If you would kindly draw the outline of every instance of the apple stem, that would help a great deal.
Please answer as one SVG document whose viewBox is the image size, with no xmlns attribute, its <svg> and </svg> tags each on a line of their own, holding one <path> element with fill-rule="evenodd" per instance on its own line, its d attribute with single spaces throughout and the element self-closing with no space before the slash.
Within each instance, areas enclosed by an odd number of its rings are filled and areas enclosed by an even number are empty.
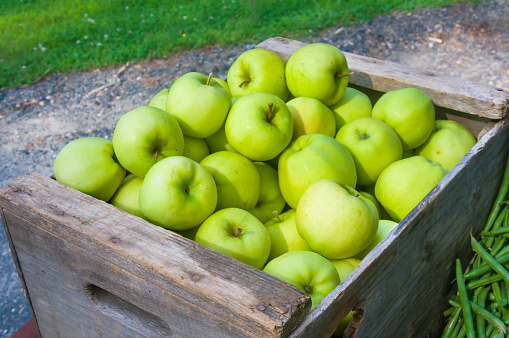
<svg viewBox="0 0 509 338">
<path fill-rule="evenodd" d="M 239 227 L 238 229 L 237 227 L 235 234 L 234 232 L 234 237 L 237 237 L 242 233 L 243 229 Z"/>
<path fill-rule="evenodd" d="M 210 73 L 207 80 L 206 85 L 210 85 L 210 82 L 213 76 L 213 73 Z"/>
<path fill-rule="evenodd" d="M 239 84 L 239 88 L 242 88 L 243 85 L 249 82 L 249 80 L 245 80 L 247 81 L 243 81 L 243 82 Z"/>
<path fill-rule="evenodd" d="M 349 72 L 351 73 L 343 74 L 337 74 L 336 77 L 340 78 L 338 77 L 352 76 L 356 74 L 353 72 Z"/>
<path fill-rule="evenodd" d="M 308 285 L 307 285 L 303 287 L 304 291 L 308 294 L 311 294 L 312 292 L 312 287 Z"/>
<path fill-rule="evenodd" d="M 268 115 L 268 119 L 269 123 L 271 121 L 272 113 L 273 103 L 269 103 L 268 106 L 269 106 Z"/>
<path fill-rule="evenodd" d="M 153 159 L 156 160 L 157 160 L 158 156 L 158 152 L 157 149 L 153 155 Z"/>
<path fill-rule="evenodd" d="M 355 197 L 359 197 L 361 195 L 358 193 L 353 196 Z"/>
<path fill-rule="evenodd" d="M 277 219 L 281 224 L 282 220 L 279 216 L 277 211 L 275 211 L 277 210 L 273 211 L 273 215 L 274 214 L 276 219 Z"/>
</svg>

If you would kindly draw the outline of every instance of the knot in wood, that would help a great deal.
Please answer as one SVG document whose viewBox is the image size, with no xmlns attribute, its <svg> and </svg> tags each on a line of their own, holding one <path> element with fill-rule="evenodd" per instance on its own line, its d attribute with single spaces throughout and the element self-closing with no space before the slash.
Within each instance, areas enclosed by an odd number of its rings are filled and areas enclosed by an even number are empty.
<svg viewBox="0 0 509 338">
<path fill-rule="evenodd" d="M 266 309 L 267 308 L 263 305 L 259 305 L 258 307 L 257 305 L 257 309 L 260 311 L 265 311 Z"/>
<path fill-rule="evenodd" d="M 19 191 L 17 188 L 14 188 L 10 191 L 13 193 L 15 193 Z"/>
<path fill-rule="evenodd" d="M 119 241 L 120 240 L 115 237 L 114 237 L 109 240 L 113 243 L 118 243 Z"/>
</svg>

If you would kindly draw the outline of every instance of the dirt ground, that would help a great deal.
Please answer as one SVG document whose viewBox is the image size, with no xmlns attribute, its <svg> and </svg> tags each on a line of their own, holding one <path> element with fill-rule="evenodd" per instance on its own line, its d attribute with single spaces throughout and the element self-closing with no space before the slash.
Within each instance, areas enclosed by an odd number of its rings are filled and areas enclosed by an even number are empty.
<svg viewBox="0 0 509 338">
<path fill-rule="evenodd" d="M 154 95 L 185 73 L 192 71 L 206 73 L 213 72 L 217 78 L 225 76 L 230 66 L 239 54 L 256 45 L 244 45 L 224 48 L 218 46 L 182 53 L 167 59 L 126 65 L 122 67 L 65 75 L 57 74 L 26 88 L 0 91 L 0 187 L 29 171 L 36 171 L 51 176 L 54 158 L 63 146 L 74 139 L 87 136 L 97 136 L 111 139 L 116 122 L 121 115 L 141 105 L 146 105 Z M 314 35 L 302 38 L 306 41 L 330 43 L 345 51 L 391 61 L 424 70 L 499 87 L 509 90 L 509 0 L 483 2 L 478 5 L 458 4 L 451 8 L 426 9 L 413 13 L 396 13 L 351 27 L 337 26 Z M 0 230 L 0 263 L 2 274 L 0 278 L 0 336 L 8 337 L 32 316 L 29 309 L 17 276 L 3 230 Z"/>
</svg>

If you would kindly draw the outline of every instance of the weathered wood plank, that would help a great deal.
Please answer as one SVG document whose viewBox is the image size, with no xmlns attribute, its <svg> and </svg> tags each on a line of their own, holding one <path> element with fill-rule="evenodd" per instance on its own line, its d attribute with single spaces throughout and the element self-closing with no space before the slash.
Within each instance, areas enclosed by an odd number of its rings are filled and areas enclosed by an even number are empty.
<svg viewBox="0 0 509 338">
<path fill-rule="evenodd" d="M 432 100 L 435 105 L 493 119 L 502 119 L 507 115 L 509 104 L 509 92 L 502 89 L 464 80 L 444 76 L 428 71 L 423 71 L 386 61 L 345 52 L 350 71 L 355 72 L 355 76 L 350 77 L 350 83 L 382 92 L 408 87 L 415 87 L 426 93 Z M 280 54 L 286 61 L 298 49 L 307 44 L 297 41 L 278 37 L 269 39 L 261 43 L 256 47 L 272 50 Z"/>
<path fill-rule="evenodd" d="M 353 273 L 318 305 L 293 333 L 291 337 L 328 337 L 346 314 L 357 305 L 363 309 L 363 317 L 356 330 L 350 334 L 360 337 L 393 337 L 438 336 L 445 325 L 442 313 L 448 306 L 447 301 L 455 287 L 451 283 L 454 277 L 454 260 L 460 258 L 465 268 L 473 255 L 470 248 L 469 235 L 471 226 L 475 234 L 481 231 L 493 204 L 501 182 L 509 149 L 509 121 L 505 120 L 500 122 L 482 138 L 462 160 L 420 203 L 376 249 L 367 256 Z"/>
<path fill-rule="evenodd" d="M 308 313 L 311 305 L 309 297 L 289 284 L 229 257 L 212 251 L 179 235 L 156 226 L 41 175 L 32 173 L 21 177 L 0 190 L 0 205 L 4 214 L 4 224 L 12 236 L 19 262 L 19 269 L 25 274 L 26 284 L 43 337 L 73 336 L 82 337 L 103 335 L 138 336 L 165 335 L 188 336 L 284 336 L 289 334 Z"/>
</svg>

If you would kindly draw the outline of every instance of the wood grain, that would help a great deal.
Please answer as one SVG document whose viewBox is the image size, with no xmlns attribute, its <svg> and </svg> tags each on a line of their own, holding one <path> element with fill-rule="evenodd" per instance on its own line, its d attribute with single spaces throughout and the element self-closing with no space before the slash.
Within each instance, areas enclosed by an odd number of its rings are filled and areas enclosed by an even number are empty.
<svg viewBox="0 0 509 338">
<path fill-rule="evenodd" d="M 454 263 L 456 258 L 461 258 L 464 268 L 473 256 L 469 240 L 470 227 L 476 235 L 482 230 L 501 183 L 509 150 L 509 123 L 505 120 L 500 122 L 484 136 L 481 140 L 462 160 L 419 204 L 361 263 L 347 279 L 318 305 L 293 333 L 291 337 L 329 337 L 343 317 L 353 308 L 357 306 L 363 310 L 363 318 L 351 335 L 359 337 L 438 337 L 445 324 L 442 313 L 448 306 L 447 299 L 456 288 L 451 283 L 454 277 Z"/>
<path fill-rule="evenodd" d="M 43 337 L 141 336 L 217 336 L 276 337 L 288 335 L 308 313 L 311 305 L 309 297 L 289 284 L 229 257 L 212 251 L 175 233 L 168 231 L 36 173 L 31 173 L 17 179 L 0 190 L 0 204 L 3 214 L 3 221 L 10 234 L 37 320 Z"/>
<path fill-rule="evenodd" d="M 509 92 L 502 89 L 464 80 L 439 75 L 429 71 L 423 71 L 386 61 L 344 52 L 350 71 L 355 72 L 355 76 L 350 77 L 350 83 L 382 92 L 386 92 L 396 89 L 410 87 L 418 88 L 427 94 L 435 105 L 491 119 L 502 119 L 507 115 L 509 103 Z M 264 48 L 277 52 L 286 62 L 296 50 L 306 45 L 305 43 L 298 41 L 278 37 L 269 39 L 259 44 L 256 48 Z"/>
</svg>

